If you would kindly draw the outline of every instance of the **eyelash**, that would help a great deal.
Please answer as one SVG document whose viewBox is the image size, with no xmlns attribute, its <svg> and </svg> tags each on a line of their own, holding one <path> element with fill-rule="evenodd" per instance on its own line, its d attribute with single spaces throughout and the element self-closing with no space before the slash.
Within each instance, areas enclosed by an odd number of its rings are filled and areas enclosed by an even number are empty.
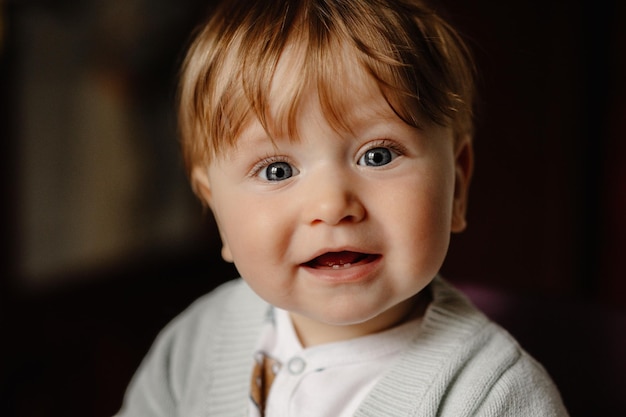
<svg viewBox="0 0 626 417">
<path fill-rule="evenodd" d="M 387 139 L 381 139 L 373 142 L 368 145 L 366 149 L 359 153 L 359 158 L 367 152 L 373 149 L 380 148 L 388 148 L 396 153 L 400 156 L 406 154 L 406 148 L 394 141 Z"/>
<path fill-rule="evenodd" d="M 258 161 L 251 169 L 249 172 L 249 177 L 253 178 L 257 177 L 262 170 L 266 168 L 273 163 L 282 162 L 290 164 L 289 158 L 284 156 L 268 155 L 267 156 Z"/>
</svg>

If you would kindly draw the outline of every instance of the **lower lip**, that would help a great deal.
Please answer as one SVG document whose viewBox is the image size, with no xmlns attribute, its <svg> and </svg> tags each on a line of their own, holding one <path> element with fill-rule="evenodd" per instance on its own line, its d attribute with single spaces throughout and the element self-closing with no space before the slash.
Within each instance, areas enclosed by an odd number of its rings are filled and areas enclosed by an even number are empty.
<svg viewBox="0 0 626 417">
<path fill-rule="evenodd" d="M 356 283 L 368 281 L 373 275 L 380 265 L 382 260 L 382 255 L 375 258 L 368 262 L 354 264 L 348 267 L 332 268 L 314 268 L 309 266 L 303 265 L 301 267 L 317 279 L 328 283 L 335 284 Z"/>
</svg>

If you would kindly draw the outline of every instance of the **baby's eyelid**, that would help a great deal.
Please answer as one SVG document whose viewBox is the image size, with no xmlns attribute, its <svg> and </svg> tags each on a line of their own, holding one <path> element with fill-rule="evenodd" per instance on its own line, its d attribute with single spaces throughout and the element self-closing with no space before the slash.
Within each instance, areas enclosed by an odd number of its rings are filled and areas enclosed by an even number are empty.
<svg viewBox="0 0 626 417">
<path fill-rule="evenodd" d="M 379 139 L 381 140 L 376 140 L 369 143 L 360 153 L 360 156 L 371 150 L 379 148 L 385 148 L 399 155 L 402 155 L 406 153 L 406 148 L 402 145 L 393 140 L 387 139 Z"/>
<path fill-rule="evenodd" d="M 258 176 L 259 172 L 261 172 L 265 168 L 267 168 L 270 164 L 278 162 L 282 162 L 289 163 L 285 157 L 275 156 L 267 156 L 262 158 L 257 162 L 253 164 L 249 171 L 249 176 L 254 177 Z"/>
<path fill-rule="evenodd" d="M 275 182 L 279 182 L 283 180 L 272 180 L 267 177 L 268 172 L 267 171 L 269 167 L 275 164 L 284 164 L 287 166 L 287 170 L 289 174 L 288 178 L 298 174 L 299 170 L 291 163 L 287 157 L 281 156 L 269 156 L 262 159 L 254 165 L 250 171 L 249 176 L 253 178 L 259 178 L 264 181 Z"/>
<path fill-rule="evenodd" d="M 387 150 L 390 154 L 391 159 L 388 163 L 394 160 L 398 157 L 403 155 L 406 153 L 406 149 L 402 146 L 393 141 L 384 139 L 383 140 L 375 141 L 371 143 L 364 149 L 358 154 L 357 161 L 358 165 L 363 165 L 367 154 L 372 151 L 379 149 L 383 149 Z"/>
</svg>

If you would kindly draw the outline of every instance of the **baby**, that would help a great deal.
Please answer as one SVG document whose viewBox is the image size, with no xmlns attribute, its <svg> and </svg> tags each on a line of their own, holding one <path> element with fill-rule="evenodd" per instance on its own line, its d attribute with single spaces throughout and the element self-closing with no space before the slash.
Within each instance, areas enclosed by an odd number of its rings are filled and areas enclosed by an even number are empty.
<svg viewBox="0 0 626 417">
<path fill-rule="evenodd" d="M 471 55 L 456 31 L 422 0 L 280 0 L 262 1 L 224 0 L 198 32 L 190 48 L 181 74 L 179 110 L 182 147 L 193 189 L 213 213 L 222 238 L 222 257 L 236 266 L 243 279 L 229 282 L 196 302 L 162 332 L 131 384 L 119 416 L 517 416 L 567 416 L 559 395 L 546 372 L 505 331 L 490 321 L 438 275 L 448 248 L 450 233 L 463 231 L 473 160 L 472 140 L 473 130 L 474 73 Z"/>
</svg>

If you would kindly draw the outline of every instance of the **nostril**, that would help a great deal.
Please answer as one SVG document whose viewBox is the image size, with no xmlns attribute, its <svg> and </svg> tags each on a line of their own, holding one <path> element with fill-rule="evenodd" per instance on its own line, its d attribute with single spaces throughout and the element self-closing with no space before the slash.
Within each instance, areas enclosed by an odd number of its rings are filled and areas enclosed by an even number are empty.
<svg viewBox="0 0 626 417">
<path fill-rule="evenodd" d="M 340 175 L 337 171 L 336 175 L 326 175 L 321 178 L 311 176 L 311 182 L 307 188 L 302 200 L 303 204 L 303 213 L 305 216 L 305 221 L 310 224 L 317 224 L 322 223 L 332 225 L 336 225 L 340 223 L 359 222 L 365 215 L 365 208 L 354 186 L 345 175 Z"/>
<path fill-rule="evenodd" d="M 311 223 L 313 224 L 322 223 L 332 225 L 338 225 L 344 223 L 356 223 L 362 221 L 365 216 L 365 209 L 361 204 L 351 203 L 350 204 L 346 204 L 340 207 L 323 207 L 318 211 L 317 216 L 313 216 Z"/>
</svg>

